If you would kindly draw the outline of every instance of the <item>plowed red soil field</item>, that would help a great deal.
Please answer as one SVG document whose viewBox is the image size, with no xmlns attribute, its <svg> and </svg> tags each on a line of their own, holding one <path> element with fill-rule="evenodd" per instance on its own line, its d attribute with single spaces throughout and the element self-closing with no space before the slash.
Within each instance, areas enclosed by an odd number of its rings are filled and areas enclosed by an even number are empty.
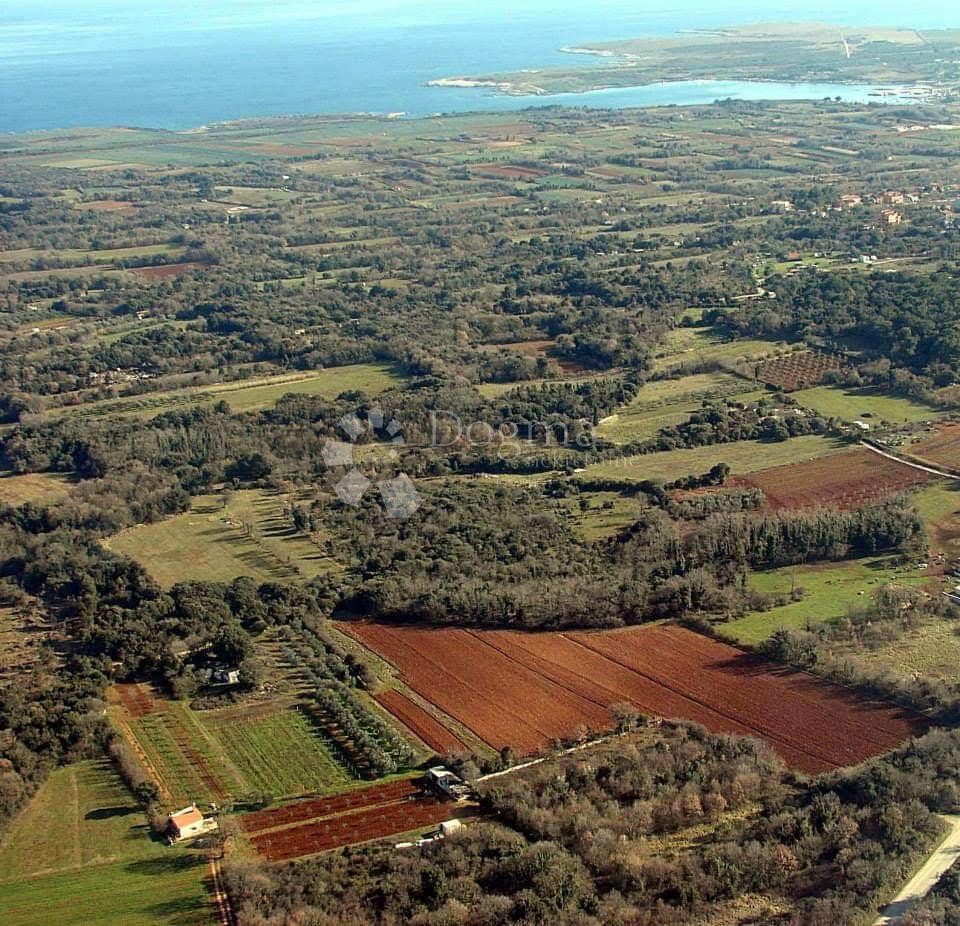
<svg viewBox="0 0 960 926">
<path fill-rule="evenodd" d="M 440 823 L 457 816 L 457 804 L 442 803 L 431 797 L 421 797 L 387 805 L 368 808 L 349 814 L 314 821 L 280 830 L 259 834 L 251 839 L 254 848 L 269 861 L 285 860 L 388 837 Z"/>
<path fill-rule="evenodd" d="M 451 802 L 442 802 L 423 792 L 415 781 L 403 780 L 318 800 L 305 801 L 272 810 L 247 814 L 241 818 L 241 826 L 249 834 L 252 846 L 269 861 L 277 861 L 296 858 L 346 846 L 389 837 L 436 824 L 457 816 L 463 807 Z"/>
<path fill-rule="evenodd" d="M 132 718 L 136 719 L 153 712 L 155 708 L 154 699 L 144 685 L 131 683 L 116 685 L 116 691 L 120 701 Z"/>
<path fill-rule="evenodd" d="M 855 696 L 845 689 L 804 674 L 779 669 L 737 649 L 674 626 L 656 626 L 605 632 L 551 633 L 484 632 L 353 623 L 340 626 L 394 665 L 407 685 L 496 749 L 509 746 L 524 754 L 536 752 L 556 739 L 569 737 L 584 725 L 598 731 L 612 727 L 611 706 L 628 702 L 647 715 L 693 720 L 716 732 L 753 736 L 767 741 L 793 767 L 814 774 L 863 761 L 925 731 L 928 725 L 921 716 Z"/>
<path fill-rule="evenodd" d="M 303 801 L 270 810 L 258 811 L 244 815 L 240 822 L 245 831 L 252 833 L 325 817 L 414 797 L 421 793 L 420 787 L 409 778 L 377 786 L 355 790 L 325 798 Z"/>
<path fill-rule="evenodd" d="M 927 483 L 936 477 L 863 449 L 857 449 L 842 454 L 774 468 L 732 478 L 728 485 L 758 488 L 764 492 L 769 507 L 776 510 L 823 506 L 851 509 Z"/>
<path fill-rule="evenodd" d="M 903 449 L 913 456 L 947 467 L 952 471 L 960 468 L 960 425 L 955 424 L 944 426 L 938 430 L 937 434 L 921 441 L 916 444 L 908 445 Z"/>
<path fill-rule="evenodd" d="M 106 212 L 131 211 L 137 208 L 135 204 L 129 201 L 107 200 L 97 200 L 74 204 L 76 209 L 94 212 Z"/>
<path fill-rule="evenodd" d="M 388 690 L 376 696 L 376 700 L 396 718 L 414 733 L 429 747 L 441 755 L 469 751 L 465 744 L 419 705 L 402 693 L 395 690 Z"/>
</svg>

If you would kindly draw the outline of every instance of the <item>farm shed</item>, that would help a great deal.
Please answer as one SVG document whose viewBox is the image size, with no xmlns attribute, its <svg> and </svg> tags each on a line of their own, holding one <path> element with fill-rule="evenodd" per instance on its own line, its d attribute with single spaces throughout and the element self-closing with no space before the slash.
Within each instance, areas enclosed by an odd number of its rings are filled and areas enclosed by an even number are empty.
<svg viewBox="0 0 960 926">
<path fill-rule="evenodd" d="M 217 684 L 230 685 L 237 685 L 240 681 L 240 670 L 237 668 L 217 667 L 213 672 L 211 677 L 213 682 Z"/>
<path fill-rule="evenodd" d="M 430 786 L 441 795 L 457 801 L 466 799 L 469 795 L 469 789 L 461 778 L 443 766 L 436 766 L 427 771 L 427 780 Z"/>
<path fill-rule="evenodd" d="M 170 815 L 168 825 L 171 841 L 175 842 L 190 838 L 216 828 L 216 821 L 204 818 L 203 814 L 194 804 Z"/>
</svg>

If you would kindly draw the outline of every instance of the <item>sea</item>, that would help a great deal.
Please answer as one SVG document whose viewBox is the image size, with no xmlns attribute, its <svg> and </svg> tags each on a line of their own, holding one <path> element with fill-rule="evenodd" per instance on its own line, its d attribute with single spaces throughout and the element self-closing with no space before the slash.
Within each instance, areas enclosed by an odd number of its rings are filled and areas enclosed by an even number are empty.
<svg viewBox="0 0 960 926">
<path fill-rule="evenodd" d="M 0 0 L 0 133 L 111 125 L 182 129 L 237 119 L 299 114 L 379 113 L 420 117 L 437 113 L 514 110 L 534 106 L 565 104 L 602 108 L 711 102 L 722 98 L 771 99 L 840 97 L 847 100 L 866 101 L 874 88 L 818 83 L 689 82 L 551 96 L 506 96 L 487 89 L 432 87 L 427 82 L 443 77 L 556 67 L 591 67 L 600 59 L 562 52 L 565 46 L 764 21 L 797 21 L 801 8 L 784 0 L 672 0 L 578 0 L 147 0 Z M 859 25 L 895 26 L 925 29 L 960 27 L 960 8 L 937 0 L 915 0 L 907 7 L 889 0 L 808 0 L 802 6 L 803 20 Z"/>
</svg>

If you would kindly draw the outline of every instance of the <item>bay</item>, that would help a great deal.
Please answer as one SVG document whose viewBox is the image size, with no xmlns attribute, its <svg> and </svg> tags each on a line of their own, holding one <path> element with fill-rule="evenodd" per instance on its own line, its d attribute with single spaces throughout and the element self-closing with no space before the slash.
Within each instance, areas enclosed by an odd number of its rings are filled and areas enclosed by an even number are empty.
<svg viewBox="0 0 960 926">
<path fill-rule="evenodd" d="M 769 99 L 840 97 L 847 100 L 867 101 L 872 88 L 829 84 L 798 85 L 720 81 L 681 83 L 541 97 L 503 96 L 485 90 L 426 86 L 428 81 L 447 76 L 549 67 L 591 67 L 596 58 L 562 53 L 563 46 L 767 20 L 797 19 L 795 4 L 741 0 L 721 4 L 682 0 L 667 5 L 621 0 L 582 2 L 531 0 L 476 2 L 424 0 L 355 0 L 349 3 L 300 0 L 207 0 L 199 3 L 177 0 L 58 0 L 48 3 L 0 0 L 0 131 L 25 131 L 91 125 L 126 125 L 178 129 L 227 120 L 275 115 L 368 112 L 423 116 L 438 112 L 501 111 L 556 104 L 607 107 L 702 103 L 724 98 Z M 815 0 L 803 8 L 803 19 L 934 28 L 960 24 L 960 15 L 938 2 L 918 0 L 906 14 L 900 4 L 852 0 L 839 11 L 836 4 Z"/>
</svg>

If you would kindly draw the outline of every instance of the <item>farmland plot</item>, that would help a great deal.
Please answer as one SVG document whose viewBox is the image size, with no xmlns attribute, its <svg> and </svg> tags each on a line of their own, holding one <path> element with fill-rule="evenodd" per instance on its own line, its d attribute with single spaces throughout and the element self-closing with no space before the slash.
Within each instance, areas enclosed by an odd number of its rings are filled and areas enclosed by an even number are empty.
<svg viewBox="0 0 960 926">
<path fill-rule="evenodd" d="M 806 435 L 779 442 L 744 441 L 637 455 L 608 460 L 589 465 L 586 469 L 588 477 L 642 481 L 649 479 L 668 481 L 682 476 L 705 473 L 719 461 L 730 465 L 732 474 L 751 473 L 784 465 L 804 462 L 837 453 L 845 449 L 844 445 L 835 440 L 817 435 Z"/>
<path fill-rule="evenodd" d="M 153 772 L 172 803 L 188 803 L 196 800 L 219 801 L 267 792 L 276 797 L 295 796 L 310 792 L 323 792 L 346 785 L 353 779 L 345 768 L 337 762 L 305 713 L 287 706 L 261 705 L 259 710 L 238 713 L 232 709 L 196 712 L 182 703 L 151 699 L 142 685 L 125 685 L 116 687 L 121 708 L 114 708 L 114 721 Z"/>
<path fill-rule="evenodd" d="M 404 833 L 435 825 L 462 812 L 462 806 L 449 802 L 442 802 L 427 794 L 411 779 L 402 779 L 322 799 L 305 801 L 270 810 L 260 811 L 245 815 L 240 822 L 255 849 L 271 861 L 285 860 Z"/>
<path fill-rule="evenodd" d="M 526 755 L 543 749 L 555 740 L 612 727 L 611 707 L 627 701 L 645 714 L 696 721 L 715 731 L 763 738 L 793 767 L 814 774 L 858 762 L 888 750 L 927 727 L 923 718 L 898 709 L 865 701 L 840 688 L 803 674 L 782 671 L 736 649 L 675 627 L 647 627 L 611 632 L 531 633 L 402 627 L 357 623 L 342 627 L 394 665 L 407 685 L 498 750 L 508 745 Z"/>
<path fill-rule="evenodd" d="M 0 848 L 0 918 L 5 926 L 85 926 L 123 922 L 124 926 L 157 926 L 171 922 L 170 910 L 177 910 L 176 922 L 185 926 L 212 926 L 216 921 L 213 904 L 207 893 L 208 866 L 200 854 L 183 847 L 170 847 L 151 837 L 148 820 L 107 758 L 78 762 L 55 770 L 5 833 Z"/>
<path fill-rule="evenodd" d="M 960 425 L 954 424 L 943 426 L 935 434 L 907 447 L 910 454 L 928 461 L 934 464 L 954 468 L 960 468 Z"/>
<path fill-rule="evenodd" d="M 824 381 L 830 371 L 841 371 L 848 366 L 841 357 L 817 351 L 801 351 L 768 360 L 756 365 L 752 372 L 756 379 L 781 390 L 789 392 L 809 386 L 815 386 Z"/>
<path fill-rule="evenodd" d="M 394 690 L 388 690 L 376 696 L 376 700 L 396 718 L 422 740 L 426 745 L 440 754 L 463 752 L 469 751 L 463 742 L 441 724 L 438 720 L 401 692 Z"/>
<path fill-rule="evenodd" d="M 824 506 L 851 509 L 867 505 L 897 493 L 907 491 L 931 482 L 936 477 L 863 449 L 857 449 L 834 456 L 772 468 L 731 479 L 733 485 L 757 488 L 764 492 L 768 506 L 776 510 Z"/>
<path fill-rule="evenodd" d="M 221 722 L 214 718 L 204 719 L 205 724 L 223 746 L 236 768 L 248 792 L 267 792 L 277 796 L 297 795 L 315 791 L 325 791 L 351 781 L 345 769 L 335 761 L 320 739 L 315 735 L 308 720 L 298 711 L 291 708 L 258 718 Z"/>
</svg>

